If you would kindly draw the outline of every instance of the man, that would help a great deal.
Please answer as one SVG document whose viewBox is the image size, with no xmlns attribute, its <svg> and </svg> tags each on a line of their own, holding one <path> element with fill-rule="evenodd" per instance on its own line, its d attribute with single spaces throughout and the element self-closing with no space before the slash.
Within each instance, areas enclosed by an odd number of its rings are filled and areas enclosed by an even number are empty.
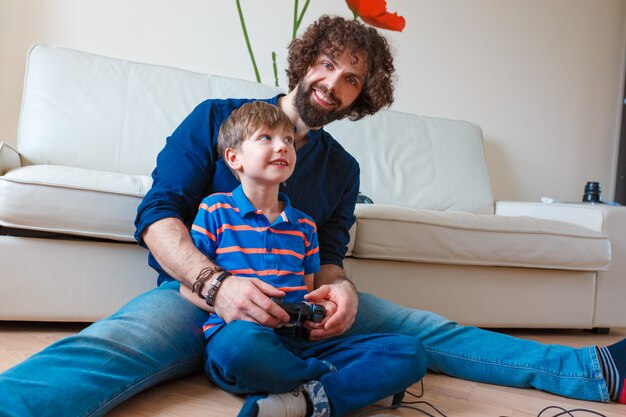
<svg viewBox="0 0 626 417">
<path fill-rule="evenodd" d="M 569 397 L 598 401 L 625 400 L 622 382 L 626 373 L 625 342 L 605 348 L 600 355 L 595 347 L 576 349 L 563 346 L 545 345 L 471 327 L 460 326 L 433 313 L 406 309 L 367 294 L 359 294 L 346 278 L 341 265 L 354 217 L 353 211 L 358 191 L 358 164 L 320 127 L 343 116 L 356 120 L 393 103 L 393 63 L 387 42 L 374 30 L 354 21 L 323 16 L 290 46 L 288 75 L 292 92 L 265 101 L 278 105 L 296 126 L 297 169 L 282 190 L 296 207 L 314 218 L 318 226 L 321 264 L 309 301 L 323 301 L 328 308 L 327 319 L 310 330 L 314 341 L 341 334 L 384 333 L 405 333 L 419 338 L 425 347 L 429 369 L 467 379 L 510 386 L 533 387 Z M 239 184 L 216 153 L 214 144 L 219 126 L 230 112 L 248 100 L 209 100 L 196 108 L 166 142 L 153 173 L 154 185 L 138 209 L 136 238 L 151 250 L 150 264 L 159 272 L 159 287 L 133 300 L 110 318 L 95 323 L 77 335 L 64 339 L 0 375 L 0 416 L 53 416 L 102 415 L 133 394 L 162 381 L 202 370 L 203 335 L 201 329 L 209 314 L 178 295 L 180 284 L 191 288 L 203 269 L 213 264 L 194 247 L 187 229 L 203 196 L 209 193 L 234 189 Z M 254 321 L 274 328 L 289 317 L 268 299 L 276 289 L 251 280 L 227 277 L 211 297 L 216 312 L 227 322 L 234 320 Z M 202 283 L 202 295 L 215 290 L 215 276 Z M 603 371 L 615 377 L 604 378 Z"/>
<path fill-rule="evenodd" d="M 307 213 L 313 217 L 320 228 L 322 271 L 316 275 L 316 291 L 311 294 L 310 302 L 323 298 L 335 301 L 336 310 L 327 312 L 329 318 L 311 332 L 312 339 L 316 340 L 344 333 L 353 322 L 358 303 L 356 289 L 345 277 L 341 265 L 349 238 L 348 231 L 354 220 L 353 212 L 359 183 L 358 163 L 325 132 L 319 130 L 323 125 L 352 113 L 354 119 L 373 113 L 382 107 L 391 104 L 391 74 L 393 66 L 370 65 L 372 71 L 385 74 L 368 74 L 364 53 L 356 50 L 346 50 L 333 56 L 325 53 L 316 54 L 313 60 L 297 70 L 303 73 L 295 75 L 297 64 L 291 65 L 291 93 L 271 99 L 290 117 L 296 128 L 295 145 L 298 151 L 308 144 L 310 135 L 330 149 L 332 162 L 325 172 L 320 172 L 310 161 L 323 162 L 327 157 L 318 143 L 312 145 L 316 154 L 298 164 L 294 176 L 310 175 L 309 168 L 315 168 L 318 179 L 315 189 L 325 189 L 325 194 L 298 193 L 288 180 L 284 189 L 292 199 L 295 207 L 306 207 Z M 214 265 L 196 250 L 188 238 L 187 213 L 184 220 L 169 216 L 169 211 L 163 213 L 163 206 L 148 207 L 160 192 L 161 178 L 165 182 L 175 175 L 177 179 L 200 177 L 205 166 L 204 161 L 198 162 L 176 149 L 186 146 L 187 133 L 176 134 L 179 130 L 198 129 L 194 134 L 209 142 L 218 136 L 208 137 L 208 130 L 219 128 L 218 120 L 212 120 L 209 127 L 202 122 L 217 111 L 225 115 L 248 100 L 206 101 L 194 111 L 175 133 L 159 158 L 153 188 L 139 208 L 137 239 L 144 241 L 160 265 L 167 265 L 167 273 L 190 287 L 201 269 Z M 275 327 L 286 320 L 286 314 L 268 299 L 277 293 L 269 288 L 235 278 L 223 281 L 215 300 L 216 312 L 228 322 L 236 319 L 255 321 L 262 325 Z M 316 26 L 295 42 L 291 49 L 290 62 L 302 62 L 301 54 L 313 48 L 312 41 L 324 35 L 321 30 L 327 30 L 338 22 L 321 18 Z M 215 167 L 211 192 L 231 191 L 234 184 L 218 158 L 213 156 Z M 388 57 L 384 64 L 391 63 L 391 56 L 383 39 L 371 28 L 369 45 L 365 41 L 359 48 L 370 48 L 368 59 L 380 47 L 387 51 Z M 364 99 L 361 92 L 366 81 L 374 86 L 370 88 L 377 97 Z M 170 207 L 171 212 L 185 212 L 184 205 L 173 202 Z M 190 184 L 184 193 L 193 195 L 199 192 Z M 363 109 L 354 105 L 357 98 L 367 102 Z M 343 36 L 344 28 L 338 26 L 331 29 Z M 385 83 L 374 83 L 374 75 L 384 79 Z M 180 165 L 188 166 L 189 172 L 180 173 Z M 336 207 L 337 194 L 341 196 L 341 206 Z M 191 201 L 185 205 L 195 208 L 198 203 Z M 162 280 L 172 279 L 161 273 Z M 225 185 L 223 177 L 231 180 Z M 326 48 L 339 48 L 337 44 Z M 172 172 L 165 171 L 171 166 Z"/>
</svg>

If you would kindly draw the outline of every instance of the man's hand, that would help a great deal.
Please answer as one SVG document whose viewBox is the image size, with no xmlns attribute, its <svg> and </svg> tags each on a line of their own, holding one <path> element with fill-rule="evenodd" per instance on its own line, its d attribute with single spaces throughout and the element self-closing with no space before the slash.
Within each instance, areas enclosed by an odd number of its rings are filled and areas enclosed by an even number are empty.
<svg viewBox="0 0 626 417">
<path fill-rule="evenodd" d="M 320 271 L 321 276 L 316 275 L 316 283 L 326 281 L 332 283 L 324 284 L 304 297 L 309 302 L 323 305 L 326 310 L 324 320 L 320 323 L 307 322 L 306 326 L 310 331 L 310 340 L 315 341 L 343 334 L 352 326 L 355 318 L 358 306 L 358 295 L 355 287 L 345 276 L 342 269 L 334 265 L 324 265 Z"/>
<path fill-rule="evenodd" d="M 158 221 L 149 226 L 143 233 L 143 239 L 156 259 L 168 274 L 181 281 L 181 293 L 193 303 L 200 308 L 207 311 L 211 311 L 210 307 L 200 298 L 190 290 L 199 271 L 206 267 L 211 267 L 215 266 L 194 244 L 186 227 L 181 220 L 174 218 L 166 218 Z M 268 297 L 282 297 L 285 293 L 257 279 L 240 278 L 232 276 L 225 279 L 217 292 L 214 302 L 216 312 L 227 322 L 235 320 L 243 320 L 255 322 L 268 327 L 276 327 L 289 321 L 289 315 L 272 301 Z M 209 279 L 202 290 L 201 294 L 206 294 L 213 279 Z"/>
<path fill-rule="evenodd" d="M 258 279 L 241 278 L 232 276 L 225 279 L 218 290 L 214 301 L 215 311 L 220 317 L 228 323 L 234 320 L 243 320 L 257 323 L 267 327 L 275 328 L 289 321 L 289 315 L 280 307 L 269 298 L 272 297 L 283 297 L 286 293 Z"/>
</svg>

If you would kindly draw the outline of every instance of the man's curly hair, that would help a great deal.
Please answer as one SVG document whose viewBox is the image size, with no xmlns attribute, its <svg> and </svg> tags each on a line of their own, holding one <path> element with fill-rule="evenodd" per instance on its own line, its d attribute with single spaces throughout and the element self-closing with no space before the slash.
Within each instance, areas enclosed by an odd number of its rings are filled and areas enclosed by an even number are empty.
<svg viewBox="0 0 626 417">
<path fill-rule="evenodd" d="M 365 25 L 355 20 L 347 20 L 341 17 L 333 17 L 325 15 L 309 26 L 302 36 L 292 41 L 289 46 L 287 75 L 290 89 L 294 89 L 307 72 L 319 54 L 324 53 L 332 57 L 347 51 L 352 55 L 362 54 L 366 62 L 366 76 L 361 93 L 356 99 L 347 115 L 349 119 L 354 121 L 375 113 L 383 107 L 391 105 L 393 101 L 393 81 L 392 76 L 395 70 L 393 63 L 393 59 L 388 41 L 373 28 Z"/>
</svg>

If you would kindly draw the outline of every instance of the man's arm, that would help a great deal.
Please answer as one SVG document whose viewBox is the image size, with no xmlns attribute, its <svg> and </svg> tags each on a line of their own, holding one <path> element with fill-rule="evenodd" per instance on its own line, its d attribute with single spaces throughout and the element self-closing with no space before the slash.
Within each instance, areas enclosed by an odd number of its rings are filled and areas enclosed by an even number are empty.
<svg viewBox="0 0 626 417">
<path fill-rule="evenodd" d="M 358 295 L 357 290 L 353 283 L 348 280 L 343 269 L 336 265 L 331 264 L 321 265 L 320 271 L 315 274 L 315 284 L 316 290 L 306 295 L 305 299 L 310 302 L 323 304 L 326 309 L 325 319 L 320 323 L 307 322 L 307 326 L 310 331 L 310 340 L 319 340 L 339 335 L 345 332 L 351 327 L 354 322 L 358 307 Z"/>
<path fill-rule="evenodd" d="M 166 218 L 155 222 L 146 228 L 142 235 L 144 241 L 161 267 L 171 276 L 177 279 L 187 288 L 191 288 L 202 269 L 216 266 L 203 253 L 196 248 L 184 223 L 176 218 Z M 268 327 L 275 327 L 289 320 L 289 315 L 268 298 L 273 296 L 280 297 L 285 293 L 257 279 L 238 278 L 233 276 L 226 279 L 222 284 L 215 298 L 215 311 L 227 322 L 234 320 L 245 320 L 255 322 Z M 200 298 L 196 296 L 198 302 L 192 299 L 195 305 L 207 311 L 212 311 Z M 209 279 L 202 290 L 202 295 L 207 292 L 213 279 Z"/>
<path fill-rule="evenodd" d="M 169 275 L 177 279 L 186 287 L 191 288 L 196 278 L 202 269 L 215 266 L 209 259 L 196 248 L 191 238 L 188 230 L 181 220 L 174 218 L 166 218 L 155 222 L 146 228 L 142 236 L 144 241 L 159 264 Z M 209 307 L 205 305 L 205 311 Z"/>
</svg>

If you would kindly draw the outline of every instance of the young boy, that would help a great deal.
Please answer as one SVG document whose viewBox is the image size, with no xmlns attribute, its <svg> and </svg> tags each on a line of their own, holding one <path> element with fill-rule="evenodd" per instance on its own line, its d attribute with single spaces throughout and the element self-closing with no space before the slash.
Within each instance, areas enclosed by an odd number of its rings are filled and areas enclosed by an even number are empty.
<svg viewBox="0 0 626 417">
<path fill-rule="evenodd" d="M 294 141 L 294 128 L 289 118 L 278 107 L 259 101 L 246 104 L 234 111 L 221 127 L 218 140 L 218 151 L 242 184 L 231 193 L 214 194 L 204 199 L 191 230 L 192 238 L 199 249 L 225 271 L 209 271 L 198 278 L 200 283 L 192 290 L 181 288 L 181 293 L 196 304 L 202 298 L 211 306 L 213 285 L 207 295 L 199 293 L 208 278 L 217 284 L 231 274 L 264 281 L 279 289 L 285 302 L 302 302 L 308 290 L 313 289 L 313 274 L 319 270 L 318 244 L 315 223 L 308 216 L 292 207 L 287 197 L 278 188 L 292 174 L 296 160 Z M 211 380 L 226 391 L 236 394 L 250 394 L 239 415 L 248 416 L 296 417 L 342 415 L 402 391 L 422 378 L 426 371 L 425 355 L 421 344 L 414 338 L 397 334 L 376 334 L 333 338 L 315 342 L 277 333 L 272 329 L 248 321 L 234 321 L 227 324 L 214 313 L 203 328 L 207 338 L 205 371 Z"/>
</svg>

